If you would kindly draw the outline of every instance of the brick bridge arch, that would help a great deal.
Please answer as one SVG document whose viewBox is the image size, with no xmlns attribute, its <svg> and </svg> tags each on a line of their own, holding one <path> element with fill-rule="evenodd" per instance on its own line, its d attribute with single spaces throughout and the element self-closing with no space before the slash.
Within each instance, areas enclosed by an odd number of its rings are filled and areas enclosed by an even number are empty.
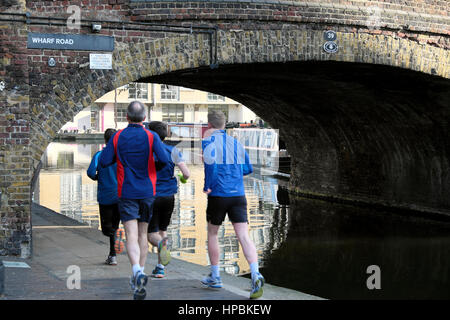
<svg viewBox="0 0 450 320">
<path fill-rule="evenodd" d="M 302 194 L 324 198 L 378 204 L 427 212 L 448 214 L 450 185 L 448 132 L 450 75 L 449 3 L 430 0 L 426 7 L 422 1 L 411 1 L 409 6 L 400 5 L 401 1 L 326 1 L 314 2 L 292 1 L 152 1 L 90 0 L 69 2 L 81 6 L 81 28 L 73 30 L 66 27 L 68 1 L 31 1 L 11 0 L 0 3 L 0 40 L 0 75 L 6 86 L 0 94 L 1 109 L 0 138 L 0 175 L 1 201 L 0 254 L 29 254 L 31 235 L 30 206 L 30 183 L 44 151 L 59 129 L 76 114 L 108 91 L 133 81 L 159 82 L 196 88 L 228 96 L 248 106 L 274 126 L 280 128 L 293 158 L 291 188 Z M 27 33 L 72 33 L 89 34 L 93 19 L 102 24 L 101 34 L 114 36 L 113 70 L 89 70 L 89 52 L 26 48 Z M 330 54 L 323 50 L 325 30 L 335 30 L 338 51 Z M 51 57 L 56 60 L 56 67 L 46 64 Z"/>
</svg>

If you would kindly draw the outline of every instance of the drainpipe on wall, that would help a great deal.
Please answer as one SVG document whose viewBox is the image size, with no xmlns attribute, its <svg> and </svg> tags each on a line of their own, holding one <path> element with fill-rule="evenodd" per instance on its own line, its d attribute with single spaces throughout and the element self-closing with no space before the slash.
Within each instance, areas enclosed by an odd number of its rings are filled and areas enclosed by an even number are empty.
<svg viewBox="0 0 450 320">
<path fill-rule="evenodd" d="M 3 263 L 1 259 L 0 260 L 0 297 L 2 297 L 4 292 L 4 281 L 5 277 L 4 275 L 5 273 L 4 268 L 5 270 Z M 0 190 L 0 208 L 1 206 L 1 199 L 2 193 Z"/>
<path fill-rule="evenodd" d="M 5 269 L 2 261 L 0 258 L 0 297 L 2 297 L 4 292 L 5 273 Z"/>
<path fill-rule="evenodd" d="M 117 108 L 117 88 L 115 88 L 114 91 L 114 109 L 113 114 L 115 126 L 116 131 L 117 129 L 117 114 L 116 116 Z M 105 107 L 104 105 L 103 108 Z"/>
<path fill-rule="evenodd" d="M 156 102 L 155 95 L 155 84 L 153 83 L 152 82 L 151 87 L 152 103 L 151 108 L 155 108 L 155 100 Z M 149 123 L 152 119 L 150 117 L 151 113 L 150 115 L 150 109 L 149 107 L 148 114 L 149 112 L 148 117 L 148 118 Z"/>
</svg>

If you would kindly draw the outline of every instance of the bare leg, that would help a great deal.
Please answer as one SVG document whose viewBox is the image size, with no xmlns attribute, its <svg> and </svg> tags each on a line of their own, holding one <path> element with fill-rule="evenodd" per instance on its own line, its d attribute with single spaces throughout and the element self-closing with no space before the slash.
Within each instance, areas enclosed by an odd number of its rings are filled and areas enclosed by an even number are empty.
<svg viewBox="0 0 450 320">
<path fill-rule="evenodd" d="M 151 246 L 157 247 L 159 242 L 162 240 L 162 239 L 159 233 L 157 232 L 151 232 L 153 233 L 148 233 L 148 241 L 153 245 Z M 158 264 L 161 264 L 160 257 L 158 253 Z"/>
<path fill-rule="evenodd" d="M 160 229 L 159 234 L 162 240 L 163 239 L 167 237 L 167 231 L 163 231 L 161 230 Z"/>
<path fill-rule="evenodd" d="M 233 226 L 237 237 L 242 247 L 245 257 L 249 264 L 256 262 L 257 262 L 257 255 L 256 248 L 252 240 L 250 239 L 248 231 L 248 225 L 245 221 L 245 223 L 233 223 Z"/>
<path fill-rule="evenodd" d="M 211 265 L 218 265 L 219 263 L 219 258 L 220 250 L 218 240 L 218 231 L 220 227 L 212 224 L 208 222 L 208 253 L 210 260 Z"/>
<path fill-rule="evenodd" d="M 140 252 L 139 259 L 139 263 L 142 269 L 145 265 L 145 264 L 148 252 L 148 246 L 147 235 L 148 223 L 143 222 L 139 222 L 138 225 L 138 237 Z"/>
<path fill-rule="evenodd" d="M 130 262 L 132 266 L 138 264 L 140 259 L 140 247 L 138 241 L 138 225 L 137 220 L 130 220 L 123 223 L 124 227 L 125 227 L 126 237 L 127 240 L 126 243 L 127 254 Z"/>
<path fill-rule="evenodd" d="M 151 232 L 153 233 L 148 233 L 148 241 L 153 245 L 151 246 L 157 247 L 157 246 L 159 242 L 162 238 L 158 232 Z"/>
</svg>

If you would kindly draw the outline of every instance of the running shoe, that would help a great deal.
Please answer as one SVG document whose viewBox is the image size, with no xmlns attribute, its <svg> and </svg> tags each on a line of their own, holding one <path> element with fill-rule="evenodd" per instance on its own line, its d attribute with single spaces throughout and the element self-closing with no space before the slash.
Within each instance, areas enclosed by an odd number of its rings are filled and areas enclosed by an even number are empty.
<svg viewBox="0 0 450 320">
<path fill-rule="evenodd" d="M 211 273 L 209 275 L 201 280 L 202 283 L 210 288 L 222 288 L 223 286 L 220 276 L 218 277 L 213 277 Z"/>
<path fill-rule="evenodd" d="M 146 290 L 145 286 L 147 285 L 148 277 L 142 271 L 138 271 L 135 277 L 133 277 L 133 284 L 132 289 L 134 286 L 134 300 L 144 300 L 146 296 Z"/>
<path fill-rule="evenodd" d="M 121 228 L 120 228 L 116 230 L 115 237 L 116 238 L 115 241 L 114 247 L 116 254 L 121 254 L 123 251 L 125 247 L 124 241 L 125 237 L 125 231 Z"/>
<path fill-rule="evenodd" d="M 130 283 L 131 290 L 135 291 L 133 290 L 135 290 L 135 280 L 133 274 L 130 278 L 129 285 Z"/>
<path fill-rule="evenodd" d="M 171 255 L 169 250 L 167 249 L 168 239 L 166 236 L 165 238 L 161 240 L 158 244 L 158 250 L 159 260 L 160 260 L 162 265 L 166 266 L 170 262 L 171 258 Z"/>
<path fill-rule="evenodd" d="M 164 278 L 165 274 L 165 273 L 164 269 L 157 266 L 156 266 L 154 270 L 152 272 L 151 276 L 155 278 Z"/>
<path fill-rule="evenodd" d="M 105 262 L 105 264 L 110 265 L 117 265 L 117 260 L 116 256 L 113 256 L 109 255 Z"/>
<path fill-rule="evenodd" d="M 265 281 L 263 276 L 259 273 L 258 273 L 253 277 L 252 278 L 252 288 L 250 296 L 250 299 L 256 299 L 260 298 L 263 294 L 263 289 L 264 283 Z"/>
</svg>

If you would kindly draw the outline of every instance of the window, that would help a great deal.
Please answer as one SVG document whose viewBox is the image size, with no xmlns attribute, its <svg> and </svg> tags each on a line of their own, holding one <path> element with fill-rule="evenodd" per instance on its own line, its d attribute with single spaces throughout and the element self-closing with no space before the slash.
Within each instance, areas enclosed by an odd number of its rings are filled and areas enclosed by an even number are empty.
<svg viewBox="0 0 450 320">
<path fill-rule="evenodd" d="M 175 86 L 167 85 L 161 85 L 161 99 L 164 100 L 179 100 L 179 87 Z"/>
<path fill-rule="evenodd" d="M 99 121 L 99 110 L 91 108 L 91 129 L 94 131 L 98 131 L 99 129 L 98 125 Z"/>
<path fill-rule="evenodd" d="M 127 105 L 125 104 L 117 104 L 115 111 L 115 115 L 117 123 L 118 122 L 127 122 Z"/>
<path fill-rule="evenodd" d="M 196 243 L 196 239 L 194 238 L 182 238 L 180 248 L 195 248 Z"/>
<path fill-rule="evenodd" d="M 162 121 L 169 122 L 183 122 L 184 120 L 184 105 L 182 104 L 166 104 L 162 105 Z"/>
<path fill-rule="evenodd" d="M 208 101 L 225 101 L 225 97 L 217 94 L 209 93 L 208 92 L 207 97 Z"/>
<path fill-rule="evenodd" d="M 147 100 L 148 98 L 148 84 L 146 83 L 130 83 L 128 86 L 128 98 L 131 100 Z"/>
<path fill-rule="evenodd" d="M 212 105 L 208 105 L 208 112 L 215 111 L 221 111 L 225 116 L 226 122 L 228 122 L 229 114 L 229 110 L 228 112 L 229 106 L 227 105 L 216 105 L 210 104 Z"/>
</svg>

